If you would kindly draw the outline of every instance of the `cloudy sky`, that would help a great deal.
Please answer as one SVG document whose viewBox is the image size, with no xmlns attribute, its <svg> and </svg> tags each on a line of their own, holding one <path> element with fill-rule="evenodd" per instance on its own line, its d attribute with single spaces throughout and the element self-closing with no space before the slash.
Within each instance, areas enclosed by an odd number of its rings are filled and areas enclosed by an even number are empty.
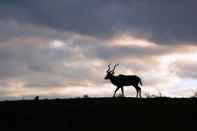
<svg viewBox="0 0 197 131">
<path fill-rule="evenodd" d="M 196 6 L 197 4 L 196 0 L 132 0 L 60 0 L 56 1 L 52 0 L 2 0 L 0 3 L 0 99 L 7 99 L 26 98 L 38 95 L 44 97 L 80 97 L 86 94 L 93 97 L 113 96 L 114 86 L 108 81 L 104 80 L 108 63 L 120 64 L 116 71 L 116 75 L 121 74 L 135 74 L 141 77 L 143 81 L 142 91 L 144 96 L 145 94 L 158 95 L 160 91 L 164 96 L 179 97 L 191 97 L 197 90 L 197 20 L 196 14 L 197 10 Z M 134 88 L 126 88 L 126 96 L 135 96 L 135 92 Z"/>
</svg>

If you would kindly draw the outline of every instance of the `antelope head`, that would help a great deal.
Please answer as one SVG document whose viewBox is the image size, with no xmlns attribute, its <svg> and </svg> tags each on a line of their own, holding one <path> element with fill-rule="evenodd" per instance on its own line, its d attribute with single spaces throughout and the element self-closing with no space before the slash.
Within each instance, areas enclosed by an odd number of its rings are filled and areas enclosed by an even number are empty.
<svg viewBox="0 0 197 131">
<path fill-rule="evenodd" d="M 111 64 L 108 65 L 108 70 L 105 72 L 107 73 L 105 77 L 105 79 L 109 79 L 113 77 L 114 75 L 115 68 L 120 64 L 115 64 L 112 70 L 110 70 L 110 66 Z"/>
</svg>

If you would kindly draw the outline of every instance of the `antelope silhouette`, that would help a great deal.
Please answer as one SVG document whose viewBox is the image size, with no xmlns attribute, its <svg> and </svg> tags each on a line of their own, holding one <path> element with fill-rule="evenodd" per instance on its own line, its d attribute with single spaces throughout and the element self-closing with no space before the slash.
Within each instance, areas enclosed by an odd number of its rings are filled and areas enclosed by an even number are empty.
<svg viewBox="0 0 197 131">
<path fill-rule="evenodd" d="M 110 66 L 111 64 L 108 65 L 108 70 L 105 72 L 107 73 L 105 77 L 105 79 L 109 79 L 113 85 L 115 85 L 117 87 L 114 92 L 113 96 L 114 98 L 116 93 L 120 88 L 122 92 L 122 96 L 124 96 L 124 88 L 122 87 L 127 86 L 131 86 L 135 87 L 137 93 L 136 96 L 138 99 L 138 95 L 141 99 L 141 88 L 139 87 L 139 83 L 142 87 L 142 82 L 141 78 L 135 75 L 126 75 L 120 74 L 117 76 L 114 75 L 115 68 L 120 64 L 115 64 L 112 70 L 110 70 Z"/>
</svg>

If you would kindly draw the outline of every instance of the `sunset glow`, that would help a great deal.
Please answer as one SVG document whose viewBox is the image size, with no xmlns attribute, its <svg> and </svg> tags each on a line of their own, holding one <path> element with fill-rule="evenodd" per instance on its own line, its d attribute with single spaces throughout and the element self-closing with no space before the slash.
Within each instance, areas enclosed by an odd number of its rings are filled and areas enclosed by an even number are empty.
<svg viewBox="0 0 197 131">
<path fill-rule="evenodd" d="M 154 47 L 158 46 L 154 43 L 143 39 L 133 37 L 126 34 L 123 34 L 121 35 L 114 38 L 113 37 L 111 41 L 114 46 L 130 46 L 145 47 L 143 48 L 148 47 Z"/>
</svg>

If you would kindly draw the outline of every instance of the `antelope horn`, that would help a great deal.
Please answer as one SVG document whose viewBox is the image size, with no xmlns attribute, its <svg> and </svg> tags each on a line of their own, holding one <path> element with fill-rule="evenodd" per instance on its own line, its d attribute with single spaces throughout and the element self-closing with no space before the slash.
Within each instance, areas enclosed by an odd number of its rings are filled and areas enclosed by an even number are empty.
<svg viewBox="0 0 197 131">
<path fill-rule="evenodd" d="M 115 69 L 119 64 L 115 64 L 114 67 L 111 72 L 114 73 Z"/>
<path fill-rule="evenodd" d="M 110 66 L 111 64 L 108 65 L 108 70 L 105 72 L 109 72 L 110 70 Z"/>
</svg>

